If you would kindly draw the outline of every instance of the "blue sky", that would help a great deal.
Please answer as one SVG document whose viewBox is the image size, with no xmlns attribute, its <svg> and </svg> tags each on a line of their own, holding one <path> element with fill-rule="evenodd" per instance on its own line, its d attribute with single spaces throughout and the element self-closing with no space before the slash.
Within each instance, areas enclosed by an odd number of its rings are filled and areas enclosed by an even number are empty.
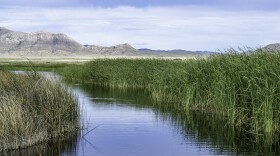
<svg viewBox="0 0 280 156">
<path fill-rule="evenodd" d="M 264 46 L 270 43 L 280 42 L 280 1 L 274 0 L 168 0 L 64 0 L 50 0 L 46 1 L 30 0 L 0 0 L 0 26 L 19 31 L 32 32 L 42 30 L 58 33 L 64 33 L 83 44 L 93 44 L 107 46 L 124 43 L 128 43 L 137 48 L 168 49 L 205 50 L 220 50 L 245 46 L 254 47 Z"/>
</svg>

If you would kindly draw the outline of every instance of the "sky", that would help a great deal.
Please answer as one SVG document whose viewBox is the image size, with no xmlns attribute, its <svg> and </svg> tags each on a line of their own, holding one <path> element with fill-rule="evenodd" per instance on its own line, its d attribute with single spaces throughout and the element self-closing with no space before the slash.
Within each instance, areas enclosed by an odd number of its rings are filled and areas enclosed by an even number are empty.
<svg viewBox="0 0 280 156">
<path fill-rule="evenodd" d="M 276 43 L 280 42 L 280 0 L 50 0 L 46 1 L 32 0 L 0 0 L 0 27 L 5 27 L 14 31 L 31 32 L 39 31 L 43 30 L 55 33 L 63 33 L 83 44 L 91 44 L 105 46 L 127 43 L 136 48 L 144 48 L 168 50 L 173 49 L 197 50 L 218 51 L 231 48 L 244 47 L 258 48 L 271 43 Z"/>
</svg>

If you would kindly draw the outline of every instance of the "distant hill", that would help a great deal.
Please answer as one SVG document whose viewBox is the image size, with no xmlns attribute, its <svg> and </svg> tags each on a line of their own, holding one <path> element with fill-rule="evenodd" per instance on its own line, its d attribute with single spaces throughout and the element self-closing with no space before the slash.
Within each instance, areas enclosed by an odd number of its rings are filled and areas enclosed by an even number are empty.
<svg viewBox="0 0 280 156">
<path fill-rule="evenodd" d="M 109 47 L 104 47 L 92 45 L 84 46 L 79 43 L 71 38 L 64 34 L 56 34 L 44 31 L 40 31 L 29 33 L 12 31 L 6 28 L 0 27 L 0 54 L 20 56 L 60 56 L 83 55 L 129 55 L 127 56 L 136 55 L 141 55 L 141 53 L 128 44 L 123 44 L 115 46 Z"/>
<path fill-rule="evenodd" d="M 131 56 L 135 55 L 139 55 L 141 54 L 138 50 L 134 48 L 130 45 L 126 43 L 125 44 L 115 45 L 117 46 L 106 47 L 94 45 L 86 45 L 83 47 L 87 50 L 85 51 L 91 51 L 95 53 L 95 54 L 106 55 L 127 55 Z"/>
<path fill-rule="evenodd" d="M 48 32 L 40 31 L 31 33 L 17 32 L 12 31 L 5 28 L 0 28 L 0 52 L 3 53 L 15 54 L 28 55 L 43 55 L 41 54 L 49 55 L 53 54 L 54 55 L 63 55 L 73 53 L 82 50 L 83 46 L 66 35 L 62 34 L 53 34 Z"/>
<path fill-rule="evenodd" d="M 272 51 L 270 50 L 275 51 L 280 51 L 280 43 L 272 43 L 274 44 L 270 44 L 264 47 L 263 49 L 265 50 Z"/>
<path fill-rule="evenodd" d="M 140 48 L 142 49 L 137 49 L 141 52 L 145 54 L 163 55 L 208 55 L 213 54 L 216 52 L 204 51 L 191 51 L 178 49 L 170 50 L 155 50 L 144 48 Z"/>
<path fill-rule="evenodd" d="M 131 45 L 127 44 L 122 44 L 114 46 L 108 47 L 93 45 L 83 45 L 71 38 L 64 34 L 59 33 L 57 34 L 44 31 L 40 31 L 29 33 L 14 31 L 1 27 L 0 28 L 0 56 L 37 56 L 41 57 L 54 56 L 76 56 L 99 55 L 107 56 L 111 55 L 118 56 L 116 55 L 125 56 L 141 56 L 145 55 L 154 56 L 183 56 L 187 55 L 189 56 L 202 55 L 206 55 L 213 54 L 213 52 L 205 51 L 190 51 L 178 49 L 172 50 L 155 50 L 143 48 L 144 49 L 134 49 Z"/>
</svg>

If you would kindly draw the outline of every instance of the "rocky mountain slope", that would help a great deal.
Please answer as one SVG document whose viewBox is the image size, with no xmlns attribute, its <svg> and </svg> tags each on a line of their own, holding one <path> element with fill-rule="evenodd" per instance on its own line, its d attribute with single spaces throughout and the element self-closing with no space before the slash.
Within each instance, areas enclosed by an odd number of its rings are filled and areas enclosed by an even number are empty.
<svg viewBox="0 0 280 156">
<path fill-rule="evenodd" d="M 0 27 L 0 54 L 12 55 L 29 56 L 54 56 L 89 55 L 140 55 L 139 51 L 127 44 L 119 45 L 111 47 L 104 47 L 91 45 L 87 46 L 84 46 L 64 34 L 55 34 L 43 31 L 34 32 L 30 33 L 18 32 L 12 31 L 2 27 Z"/>
<path fill-rule="evenodd" d="M 275 51 L 280 51 L 280 43 L 272 43 L 274 44 L 270 44 L 264 47 L 263 49 L 270 51 L 272 50 Z"/>
<path fill-rule="evenodd" d="M 114 46 L 108 47 L 97 46 L 95 45 L 85 46 L 86 52 L 87 50 L 90 51 L 95 52 L 95 54 L 108 55 L 139 55 L 140 53 L 139 51 L 134 48 L 130 45 L 126 43 L 127 44 L 122 44 Z"/>
</svg>

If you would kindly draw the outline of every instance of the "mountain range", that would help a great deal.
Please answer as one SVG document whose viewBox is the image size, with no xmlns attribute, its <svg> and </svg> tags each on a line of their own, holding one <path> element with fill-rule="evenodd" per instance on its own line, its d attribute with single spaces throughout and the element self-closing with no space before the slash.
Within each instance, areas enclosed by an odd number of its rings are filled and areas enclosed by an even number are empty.
<svg viewBox="0 0 280 156">
<path fill-rule="evenodd" d="M 57 34 L 44 31 L 40 31 L 29 33 L 14 31 L 7 29 L 3 27 L 0 27 L 0 56 L 34 56 L 38 57 L 61 56 L 79 56 L 100 55 L 105 56 L 109 55 L 118 56 L 141 56 L 145 55 L 162 56 L 170 56 L 203 55 L 207 55 L 214 54 L 214 52 L 206 51 L 190 51 L 178 49 L 172 50 L 154 50 L 145 48 L 139 49 L 134 49 L 131 45 L 127 44 L 122 44 L 114 46 L 108 47 L 93 45 L 83 45 L 68 36 L 64 34 L 59 33 Z M 268 50 L 276 50 L 280 51 L 280 43 L 276 43 L 265 46 L 263 49 Z"/>
<path fill-rule="evenodd" d="M 163 55 L 208 55 L 213 54 L 216 52 L 206 51 L 192 51 L 179 49 L 167 50 L 156 50 L 145 48 L 140 48 L 142 49 L 137 49 L 140 51 L 145 54 L 146 52 L 146 54 Z"/>
<path fill-rule="evenodd" d="M 93 45 L 87 45 L 85 46 L 76 41 L 64 34 L 56 34 L 44 31 L 40 31 L 29 33 L 12 31 L 6 28 L 0 27 L 0 54 L 8 55 L 31 56 L 61 56 L 84 55 L 127 55 L 125 56 L 141 55 L 141 53 L 137 50 L 128 44 L 123 44 L 110 47 L 105 47 Z"/>
</svg>

